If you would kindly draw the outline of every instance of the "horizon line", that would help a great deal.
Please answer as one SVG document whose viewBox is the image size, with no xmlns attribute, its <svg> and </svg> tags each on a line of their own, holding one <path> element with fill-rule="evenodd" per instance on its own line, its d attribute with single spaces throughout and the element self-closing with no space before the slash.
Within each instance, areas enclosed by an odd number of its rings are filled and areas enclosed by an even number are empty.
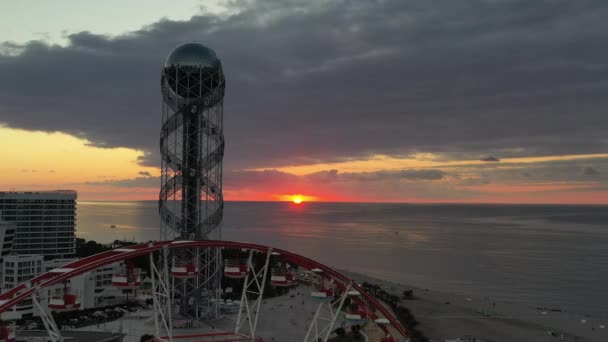
<svg viewBox="0 0 608 342">
<path fill-rule="evenodd" d="M 569 206 L 608 206 L 608 203 L 554 203 L 548 202 L 544 203 L 538 202 L 410 202 L 388 201 L 320 201 L 316 200 L 314 201 L 303 201 L 302 204 L 314 203 L 333 204 L 339 204 L 343 203 L 350 204 L 392 204 L 415 205 L 533 205 L 556 206 L 564 205 Z M 76 202 L 144 202 L 157 202 L 158 199 L 151 200 L 149 199 L 125 200 L 84 199 L 83 199 Z M 224 202 L 268 203 L 292 203 L 292 201 L 274 200 L 226 200 Z"/>
</svg>

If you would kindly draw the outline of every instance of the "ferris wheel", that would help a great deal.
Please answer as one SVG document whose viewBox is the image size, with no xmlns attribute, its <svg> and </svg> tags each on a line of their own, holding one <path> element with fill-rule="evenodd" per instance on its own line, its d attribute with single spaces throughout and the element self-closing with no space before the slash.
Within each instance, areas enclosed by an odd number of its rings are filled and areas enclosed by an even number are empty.
<svg viewBox="0 0 608 342">
<path fill-rule="evenodd" d="M 142 329 L 159 341 L 179 342 L 198 341 L 271 341 L 325 341 L 331 341 L 340 330 L 345 331 L 354 326 L 371 327 L 380 332 L 370 341 L 408 341 L 406 329 L 399 323 L 388 307 L 369 294 L 358 284 L 332 268 L 300 255 L 281 249 L 255 244 L 217 240 L 197 240 L 191 241 L 178 240 L 145 243 L 116 249 L 77 260 L 38 276 L 0 295 L 0 313 L 10 309 L 21 301 L 31 299 L 41 314 L 41 319 L 53 342 L 62 341 L 61 332 L 50 311 L 79 310 L 81 300 L 65 286 L 63 296 L 53 297 L 47 306 L 40 305 L 39 293 L 50 287 L 68 283 L 71 278 L 104 266 L 117 263 L 121 264 L 112 280 L 113 286 L 120 289 L 137 289 L 141 284 L 142 272 L 132 266 L 131 260 L 136 257 L 146 257 L 150 264 L 150 271 L 152 307 L 149 324 Z M 174 280 L 186 281 L 198 279 L 198 267 L 189 265 L 177 266 L 169 261 L 169 257 L 184 249 L 198 253 L 211 248 L 220 249 L 227 258 L 224 263 L 223 276 L 233 285 L 223 291 L 233 299 L 221 299 L 222 324 L 203 321 L 197 328 L 183 329 L 182 325 L 174 315 L 179 311 L 179 301 L 185 301 L 189 298 L 175 298 Z M 274 297 L 270 296 L 269 289 L 274 291 Z"/>
</svg>

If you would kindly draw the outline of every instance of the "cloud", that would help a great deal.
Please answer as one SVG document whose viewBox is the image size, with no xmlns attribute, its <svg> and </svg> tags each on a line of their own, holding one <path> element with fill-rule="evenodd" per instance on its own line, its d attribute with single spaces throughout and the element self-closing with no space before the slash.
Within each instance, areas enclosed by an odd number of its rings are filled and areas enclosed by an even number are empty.
<svg viewBox="0 0 608 342">
<path fill-rule="evenodd" d="M 487 156 L 489 157 L 485 157 L 479 160 L 482 160 L 480 161 L 491 162 L 499 162 L 500 160 L 499 158 L 492 156 Z"/>
<path fill-rule="evenodd" d="M 583 175 L 588 176 L 594 176 L 599 174 L 600 172 L 595 169 L 596 168 L 590 167 L 587 167 L 583 168 Z"/>
<path fill-rule="evenodd" d="M 519 197 L 510 201 L 552 202 L 553 198 L 540 198 L 541 193 L 559 193 L 564 196 L 560 201 L 567 202 L 567 196 L 581 192 L 601 192 L 608 188 L 608 174 L 599 172 L 603 167 L 608 166 L 608 158 L 594 160 L 594 167 L 583 167 L 579 160 L 557 161 L 523 165 L 517 164 L 502 164 L 490 163 L 481 168 L 469 165 L 456 166 L 445 169 L 436 168 L 405 170 L 388 170 L 373 172 L 340 172 L 336 170 L 327 170 L 305 175 L 297 175 L 273 169 L 254 171 L 241 171 L 227 170 L 224 174 L 224 192 L 228 200 L 276 200 L 279 195 L 303 194 L 316 197 L 324 201 L 475 201 L 502 201 L 510 198 L 512 194 L 517 193 Z M 158 189 L 160 182 L 159 177 L 137 177 L 132 179 L 110 180 L 86 183 L 87 185 L 117 188 L 148 188 L 152 194 Z M 492 198 L 482 197 L 492 193 Z M 583 202 L 591 200 L 580 197 Z M 592 178 L 584 173 L 593 174 Z"/>
<path fill-rule="evenodd" d="M 388 171 L 369 172 L 359 173 L 347 173 L 342 175 L 342 177 L 360 181 L 379 181 L 391 179 L 420 181 L 427 180 L 439 180 L 445 177 L 446 173 L 442 170 L 434 169 L 425 169 L 421 170 L 410 170 Z"/>
<path fill-rule="evenodd" d="M 0 121 L 8 126 L 49 132 L 60 131 L 86 138 L 95 146 L 122 146 L 144 150 L 143 164 L 159 165 L 158 142 L 160 127 L 159 70 L 165 56 L 180 42 L 198 40 L 215 49 L 224 64 L 227 80 L 225 105 L 226 169 L 268 167 L 366 157 L 372 154 L 401 155 L 417 151 L 486 154 L 490 152 L 517 151 L 516 155 L 530 155 L 603 152 L 607 149 L 608 116 L 604 114 L 608 101 L 608 50 L 606 43 L 608 4 L 604 1 L 506 1 L 476 2 L 411 0 L 360 1 L 290 1 L 263 0 L 236 3 L 229 16 L 197 15 L 186 21 L 164 20 L 114 38 L 86 31 L 70 35 L 66 46 L 49 45 L 41 41 L 3 44 L 4 55 L 0 55 Z"/>
<path fill-rule="evenodd" d="M 147 177 L 138 177 L 130 179 L 109 180 L 99 181 L 95 181 L 85 182 L 84 185 L 97 186 L 106 186 L 120 188 L 160 188 L 160 177 Z"/>
</svg>

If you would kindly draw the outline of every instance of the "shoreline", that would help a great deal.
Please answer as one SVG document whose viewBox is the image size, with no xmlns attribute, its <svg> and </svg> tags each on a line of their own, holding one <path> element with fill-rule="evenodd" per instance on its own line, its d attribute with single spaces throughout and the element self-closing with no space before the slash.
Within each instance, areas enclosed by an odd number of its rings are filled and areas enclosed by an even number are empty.
<svg viewBox="0 0 608 342">
<path fill-rule="evenodd" d="M 467 336 L 490 341 L 574 341 L 583 342 L 608 341 L 608 320 L 565 312 L 552 311 L 548 308 L 535 308 L 517 304 L 491 300 L 487 297 L 472 297 L 420 288 L 377 278 L 352 271 L 338 270 L 359 283 L 365 282 L 378 285 L 387 292 L 399 296 L 406 290 L 413 290 L 414 299 L 408 300 L 401 299 L 400 304 L 410 309 L 418 322 L 417 328 L 433 341 L 453 340 Z M 549 336 L 549 331 L 556 332 L 556 337 Z"/>
</svg>

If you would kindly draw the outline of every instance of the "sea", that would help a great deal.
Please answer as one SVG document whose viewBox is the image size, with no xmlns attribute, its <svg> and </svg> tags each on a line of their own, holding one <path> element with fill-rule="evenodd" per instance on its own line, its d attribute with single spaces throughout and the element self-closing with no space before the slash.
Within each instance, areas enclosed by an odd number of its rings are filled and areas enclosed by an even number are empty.
<svg viewBox="0 0 608 342">
<path fill-rule="evenodd" d="M 608 318 L 608 206 L 558 205 L 385 204 L 367 203 L 331 203 L 309 202 L 298 205 L 286 202 L 226 202 L 221 239 L 269 245 L 299 253 L 335 268 L 363 273 L 375 277 L 427 289 L 536 307 L 542 307 Z M 115 240 L 146 241 L 160 239 L 157 201 L 109 202 L 79 201 L 77 212 L 77 237 L 100 242 L 110 242 Z"/>
</svg>

